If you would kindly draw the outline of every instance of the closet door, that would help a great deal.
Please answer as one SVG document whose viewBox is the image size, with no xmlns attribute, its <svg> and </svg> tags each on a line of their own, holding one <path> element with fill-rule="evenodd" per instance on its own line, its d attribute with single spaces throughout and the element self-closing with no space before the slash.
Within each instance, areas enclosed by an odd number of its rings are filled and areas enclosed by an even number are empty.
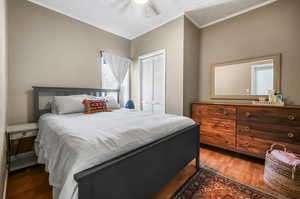
<svg viewBox="0 0 300 199">
<path fill-rule="evenodd" d="M 165 55 L 161 53 L 158 54 L 149 56 L 150 57 L 143 57 L 140 62 L 141 72 L 141 110 L 143 111 L 157 113 L 165 113 L 165 59 Z"/>
<path fill-rule="evenodd" d="M 141 63 L 141 71 L 142 69 L 141 82 L 142 102 L 142 110 L 148 112 L 153 112 L 153 60 L 149 58 L 150 59 L 143 59 Z"/>
<path fill-rule="evenodd" d="M 165 73 L 164 68 L 164 57 L 163 55 L 160 55 L 153 57 L 153 88 L 154 86 L 153 93 L 153 112 L 156 113 L 165 113 L 164 106 L 165 108 L 164 99 L 164 82 L 165 76 L 164 78 Z"/>
</svg>

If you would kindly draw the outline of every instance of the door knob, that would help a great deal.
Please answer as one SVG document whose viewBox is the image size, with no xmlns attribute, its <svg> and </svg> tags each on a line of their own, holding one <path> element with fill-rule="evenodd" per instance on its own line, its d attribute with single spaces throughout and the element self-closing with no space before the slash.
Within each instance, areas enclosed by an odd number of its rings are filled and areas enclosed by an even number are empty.
<svg viewBox="0 0 300 199">
<path fill-rule="evenodd" d="M 288 132 L 288 137 L 291 138 L 295 137 L 294 136 L 294 133 L 290 132 L 289 134 Z"/>
<path fill-rule="evenodd" d="M 249 112 L 247 112 L 245 113 L 246 117 L 250 117 L 251 115 L 251 113 Z"/>
<path fill-rule="evenodd" d="M 292 121 L 295 120 L 295 116 L 293 115 L 288 115 L 288 120 Z"/>
<path fill-rule="evenodd" d="M 248 132 L 250 131 L 250 127 L 246 126 L 248 127 L 245 127 L 245 131 Z"/>
</svg>

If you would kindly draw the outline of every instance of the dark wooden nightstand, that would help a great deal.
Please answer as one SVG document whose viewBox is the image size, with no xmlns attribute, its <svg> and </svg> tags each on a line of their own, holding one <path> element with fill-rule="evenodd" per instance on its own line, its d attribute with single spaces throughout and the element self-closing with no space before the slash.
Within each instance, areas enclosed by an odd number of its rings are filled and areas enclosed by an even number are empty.
<svg viewBox="0 0 300 199">
<path fill-rule="evenodd" d="M 31 166 L 35 165 L 37 161 L 37 158 L 34 152 L 34 142 L 38 131 L 38 127 L 37 123 L 27 123 L 29 124 L 24 124 L 12 125 L 8 126 L 6 130 L 8 146 L 8 169 L 9 171 L 13 171 Z"/>
</svg>

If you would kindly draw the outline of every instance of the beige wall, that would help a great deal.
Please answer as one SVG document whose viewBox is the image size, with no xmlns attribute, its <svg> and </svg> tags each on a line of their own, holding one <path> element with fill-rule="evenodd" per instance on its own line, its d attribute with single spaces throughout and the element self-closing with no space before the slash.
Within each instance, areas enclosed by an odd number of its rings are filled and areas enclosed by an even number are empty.
<svg viewBox="0 0 300 199">
<path fill-rule="evenodd" d="M 6 90 L 7 82 L 7 51 L 6 20 L 6 0 L 0 0 L 0 199 L 2 198 L 4 190 L 4 187 L 6 175 L 6 146 L 5 138 L 6 118 L 6 104 L 7 88 Z"/>
<path fill-rule="evenodd" d="M 184 17 L 182 16 L 156 29 L 137 38 L 132 40 L 131 47 L 131 56 L 134 61 L 134 64 L 132 68 L 131 79 L 131 95 L 137 106 L 139 106 L 139 81 L 140 83 L 139 74 L 138 57 L 158 50 L 165 49 L 166 51 L 166 112 L 169 113 L 182 115 L 183 111 L 183 55 Z"/>
<path fill-rule="evenodd" d="M 9 57 L 9 85 L 8 122 L 11 124 L 30 121 L 32 118 L 32 97 L 31 86 L 53 86 L 76 87 L 91 87 L 95 88 L 100 87 L 99 60 L 99 50 L 105 50 L 121 56 L 130 56 L 130 41 L 107 32 L 98 29 L 47 9 L 41 7 L 24 0 L 9 0 L 8 7 Z"/>
<path fill-rule="evenodd" d="M 190 22 L 190 20 L 185 17 L 184 22 L 184 68 L 183 70 L 184 74 L 183 79 L 184 77 L 183 84 L 183 115 L 188 116 L 190 116 L 191 112 L 191 103 L 198 100 L 198 85 L 199 57 L 200 31 L 194 24 Z"/>
<path fill-rule="evenodd" d="M 299 77 L 300 71 L 300 58 L 299 54 L 300 50 L 300 39 L 299 35 L 300 31 L 300 8 L 300 1 L 296 0 L 280 0 L 277 2 L 223 22 L 206 28 L 201 30 L 200 58 L 199 85 L 199 100 L 204 101 L 210 100 L 210 64 L 236 60 L 254 57 L 258 57 L 280 53 L 282 53 L 282 92 L 288 99 L 288 103 L 300 104 L 300 81 Z"/>
</svg>

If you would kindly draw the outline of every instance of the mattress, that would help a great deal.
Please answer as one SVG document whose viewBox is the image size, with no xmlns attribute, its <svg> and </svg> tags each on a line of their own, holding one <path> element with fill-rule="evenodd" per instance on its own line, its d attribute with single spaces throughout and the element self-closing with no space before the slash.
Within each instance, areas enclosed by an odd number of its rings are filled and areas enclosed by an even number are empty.
<svg viewBox="0 0 300 199">
<path fill-rule="evenodd" d="M 38 163 L 45 164 L 46 171 L 49 171 L 49 183 L 53 188 L 53 199 L 74 199 L 78 198 L 78 189 L 76 181 L 74 179 L 74 174 L 97 165 L 135 149 L 176 132 L 194 124 L 194 121 L 186 117 L 166 114 L 155 114 L 137 111 L 121 110 L 92 114 L 72 114 L 64 115 L 46 114 L 42 116 L 39 121 L 39 133 L 36 140 L 35 148 L 38 158 Z"/>
</svg>

